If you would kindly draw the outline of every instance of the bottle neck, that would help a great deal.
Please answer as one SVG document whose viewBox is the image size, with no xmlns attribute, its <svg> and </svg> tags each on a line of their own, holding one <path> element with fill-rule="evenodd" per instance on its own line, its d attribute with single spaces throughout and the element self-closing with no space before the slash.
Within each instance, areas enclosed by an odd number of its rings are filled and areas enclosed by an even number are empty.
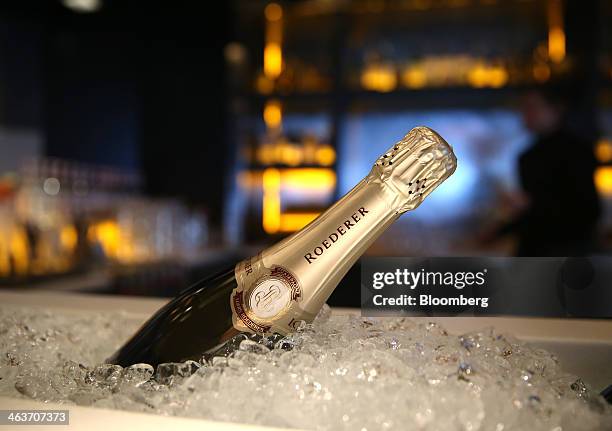
<svg viewBox="0 0 612 431">
<path fill-rule="evenodd" d="M 269 268 L 275 265 L 281 265 L 294 274 L 301 286 L 303 296 L 299 302 L 299 308 L 305 313 L 314 317 L 346 273 L 371 244 L 377 239 L 384 230 L 400 216 L 397 210 L 399 202 L 394 193 L 380 181 L 368 176 L 336 203 L 303 229 L 264 251 L 261 256 L 263 265 Z"/>
</svg>

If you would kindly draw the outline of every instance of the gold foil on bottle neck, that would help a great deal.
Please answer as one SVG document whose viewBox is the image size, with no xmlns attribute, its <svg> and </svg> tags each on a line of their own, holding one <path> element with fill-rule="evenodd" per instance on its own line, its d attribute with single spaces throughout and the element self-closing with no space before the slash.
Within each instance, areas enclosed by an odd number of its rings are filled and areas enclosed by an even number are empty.
<svg viewBox="0 0 612 431">
<path fill-rule="evenodd" d="M 450 145 L 439 135 L 434 131 L 426 127 L 415 127 L 376 161 L 366 181 L 371 182 L 378 182 L 387 187 L 387 191 L 397 195 L 394 199 L 398 214 L 414 209 L 420 205 L 426 197 L 455 171 L 457 166 L 457 160 Z"/>
</svg>

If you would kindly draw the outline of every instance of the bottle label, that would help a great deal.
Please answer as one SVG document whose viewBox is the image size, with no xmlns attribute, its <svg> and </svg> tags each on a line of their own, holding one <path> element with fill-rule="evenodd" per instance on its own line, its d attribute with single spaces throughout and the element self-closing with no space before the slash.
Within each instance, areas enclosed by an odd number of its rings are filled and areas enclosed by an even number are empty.
<svg viewBox="0 0 612 431">
<path fill-rule="evenodd" d="M 369 184 L 363 181 L 330 211 L 321 216 L 306 228 L 254 257 L 238 263 L 235 269 L 237 288 L 233 291 L 230 301 L 233 312 L 234 327 L 241 331 L 260 333 L 274 332 L 284 335 L 296 330 L 303 321 L 310 324 L 332 291 L 357 258 L 383 228 L 394 219 L 394 208 L 384 196 L 379 183 Z"/>
<path fill-rule="evenodd" d="M 255 257 L 248 259 L 237 264 L 235 271 L 237 286 L 232 293 L 230 302 L 232 309 L 234 328 L 244 332 L 252 332 L 261 334 L 274 332 L 282 334 L 286 334 L 298 328 L 300 323 L 305 320 L 310 321 L 314 317 L 300 308 L 299 304 L 303 298 L 302 288 L 296 276 L 283 266 L 275 265 L 269 268 L 264 265 L 262 255 L 260 254 Z"/>
</svg>

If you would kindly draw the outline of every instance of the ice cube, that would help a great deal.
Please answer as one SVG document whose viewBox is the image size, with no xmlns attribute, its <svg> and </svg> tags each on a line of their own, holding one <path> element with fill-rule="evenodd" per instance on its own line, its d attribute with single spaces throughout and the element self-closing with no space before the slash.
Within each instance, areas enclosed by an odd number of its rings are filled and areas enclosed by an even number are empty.
<svg viewBox="0 0 612 431">
<path fill-rule="evenodd" d="M 141 363 L 137 364 L 134 364 L 124 369 L 122 376 L 122 381 L 130 385 L 139 386 L 144 383 L 150 380 L 154 373 L 154 368 L 148 364 Z"/>
</svg>

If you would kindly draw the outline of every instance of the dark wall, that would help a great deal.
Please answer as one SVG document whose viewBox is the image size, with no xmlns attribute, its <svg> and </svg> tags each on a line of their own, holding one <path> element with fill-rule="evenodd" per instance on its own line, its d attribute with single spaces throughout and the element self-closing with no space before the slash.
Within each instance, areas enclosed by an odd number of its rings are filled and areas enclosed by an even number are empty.
<svg viewBox="0 0 612 431">
<path fill-rule="evenodd" d="M 50 8 L 45 18 L 44 47 L 43 55 L 45 62 L 45 107 L 46 149 L 47 155 L 102 164 L 108 164 L 136 169 L 140 167 L 140 152 L 142 103 L 138 95 L 141 78 L 139 72 L 141 58 L 138 51 L 139 33 L 135 28 L 130 28 L 119 13 L 108 10 L 93 14 L 77 14 L 58 5 Z"/>
<path fill-rule="evenodd" d="M 8 13 L 0 13 L 0 126 L 15 128 L 39 129 L 42 124 L 42 67 L 40 55 L 41 49 L 41 26 L 26 14 L 15 11 Z"/>
<path fill-rule="evenodd" d="M 171 194 L 179 188 L 192 200 L 209 204 L 213 221 L 220 224 L 222 208 L 218 204 L 222 202 L 224 192 L 223 179 L 232 154 L 225 139 L 225 114 L 226 108 L 223 48 L 228 38 L 229 13 L 225 6 L 227 2 L 175 2 L 169 16 L 163 10 L 149 21 L 147 28 L 150 38 L 145 44 L 147 70 L 143 74 L 143 163 L 151 192 Z M 161 171 L 165 175 L 153 175 Z"/>
</svg>

